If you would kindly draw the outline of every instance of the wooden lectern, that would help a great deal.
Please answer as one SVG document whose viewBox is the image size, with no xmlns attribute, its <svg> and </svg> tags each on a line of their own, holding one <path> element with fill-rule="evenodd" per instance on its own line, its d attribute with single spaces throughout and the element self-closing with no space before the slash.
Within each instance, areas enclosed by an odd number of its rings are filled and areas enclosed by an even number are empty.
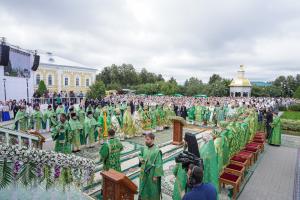
<svg viewBox="0 0 300 200">
<path fill-rule="evenodd" d="M 106 200 L 134 200 L 134 196 L 137 192 L 137 186 L 126 176 L 122 173 L 116 171 L 112 169 L 109 169 L 111 170 L 101 172 L 101 174 L 103 178 L 103 183 L 102 187 L 103 193 L 103 199 Z"/>
<path fill-rule="evenodd" d="M 183 142 L 183 127 L 186 123 L 184 119 L 182 117 L 174 116 L 176 117 L 172 117 L 171 119 L 173 122 L 173 140 L 172 144 L 177 145 L 181 145 Z"/>
</svg>

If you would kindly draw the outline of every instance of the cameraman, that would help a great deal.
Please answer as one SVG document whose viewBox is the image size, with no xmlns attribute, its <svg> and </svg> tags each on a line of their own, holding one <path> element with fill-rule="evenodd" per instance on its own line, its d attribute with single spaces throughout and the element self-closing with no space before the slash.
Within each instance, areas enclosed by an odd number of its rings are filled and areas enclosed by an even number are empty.
<svg viewBox="0 0 300 200">
<path fill-rule="evenodd" d="M 200 200 L 198 199 L 205 200 L 216 200 L 217 198 L 217 193 L 216 189 L 212 184 L 208 183 L 209 184 L 202 183 L 203 175 L 203 168 L 192 164 L 189 165 L 188 174 L 188 184 L 192 189 L 192 190 L 184 195 L 183 200 Z"/>
</svg>

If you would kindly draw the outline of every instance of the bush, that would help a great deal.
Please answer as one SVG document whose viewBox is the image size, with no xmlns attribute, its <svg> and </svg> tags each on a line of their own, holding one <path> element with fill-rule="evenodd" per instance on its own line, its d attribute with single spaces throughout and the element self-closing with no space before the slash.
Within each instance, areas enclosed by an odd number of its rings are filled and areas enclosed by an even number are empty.
<svg viewBox="0 0 300 200">
<path fill-rule="evenodd" d="M 295 104 L 291 106 L 289 106 L 288 110 L 291 111 L 300 111 L 300 104 Z"/>
<path fill-rule="evenodd" d="M 90 90 L 87 93 L 87 98 L 91 98 L 93 99 L 100 98 L 104 97 L 105 93 L 105 86 L 103 82 L 99 80 L 97 80 L 94 84 L 90 86 Z"/>
<path fill-rule="evenodd" d="M 296 98 L 300 99 L 300 87 L 299 85 L 295 92 L 293 96 L 295 98 Z"/>
<path fill-rule="evenodd" d="M 281 119 L 282 125 L 282 129 L 284 130 L 288 130 L 300 132 L 300 120 L 293 120 L 285 119 Z"/>
<path fill-rule="evenodd" d="M 285 106 L 280 106 L 279 109 L 279 111 L 287 111 L 287 107 Z"/>
</svg>

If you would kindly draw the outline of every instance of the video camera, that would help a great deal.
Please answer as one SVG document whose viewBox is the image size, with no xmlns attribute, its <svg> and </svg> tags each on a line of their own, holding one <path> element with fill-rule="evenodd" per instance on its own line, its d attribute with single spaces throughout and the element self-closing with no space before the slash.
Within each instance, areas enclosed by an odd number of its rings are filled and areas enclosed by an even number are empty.
<svg viewBox="0 0 300 200">
<path fill-rule="evenodd" d="M 177 163 L 181 163 L 183 168 L 187 171 L 189 167 L 190 163 L 191 164 L 201 167 L 203 170 L 203 160 L 192 153 L 191 153 L 187 151 L 184 151 L 178 155 L 175 159 L 176 164 Z"/>
</svg>

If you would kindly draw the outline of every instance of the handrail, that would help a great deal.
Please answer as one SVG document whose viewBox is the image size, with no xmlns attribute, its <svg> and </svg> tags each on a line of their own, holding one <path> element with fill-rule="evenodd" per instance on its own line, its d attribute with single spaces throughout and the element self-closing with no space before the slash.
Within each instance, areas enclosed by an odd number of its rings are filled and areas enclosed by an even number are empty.
<svg viewBox="0 0 300 200">
<path fill-rule="evenodd" d="M 0 127 L 0 132 L 6 133 L 5 134 L 5 144 L 9 145 L 10 137 L 10 135 L 13 135 L 18 137 L 18 142 L 19 140 L 18 145 L 20 147 L 22 147 L 22 142 L 21 144 L 22 138 L 24 138 L 28 139 L 29 143 L 29 148 L 33 148 L 32 142 L 34 141 L 38 141 L 36 142 L 40 143 L 40 138 L 37 136 L 26 133 L 19 132 L 6 128 Z"/>
</svg>

